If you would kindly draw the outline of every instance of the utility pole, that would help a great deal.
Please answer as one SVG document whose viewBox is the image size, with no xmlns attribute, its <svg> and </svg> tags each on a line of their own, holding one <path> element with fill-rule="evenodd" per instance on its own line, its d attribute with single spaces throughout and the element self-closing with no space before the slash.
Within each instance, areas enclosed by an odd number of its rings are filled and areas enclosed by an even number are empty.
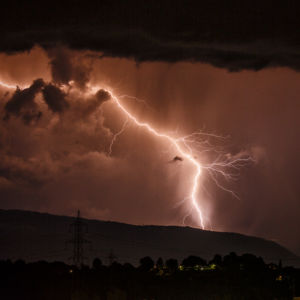
<svg viewBox="0 0 300 300">
<path fill-rule="evenodd" d="M 73 238 L 68 242 L 72 244 L 73 244 L 73 255 L 71 258 L 73 262 L 73 264 L 79 268 L 82 266 L 85 258 L 84 255 L 84 244 L 86 244 L 90 242 L 84 238 L 84 234 L 87 233 L 87 224 L 83 222 L 80 216 L 80 210 L 78 210 L 76 219 L 75 220 L 70 226 L 70 232 L 72 232 L 73 236 Z"/>
</svg>

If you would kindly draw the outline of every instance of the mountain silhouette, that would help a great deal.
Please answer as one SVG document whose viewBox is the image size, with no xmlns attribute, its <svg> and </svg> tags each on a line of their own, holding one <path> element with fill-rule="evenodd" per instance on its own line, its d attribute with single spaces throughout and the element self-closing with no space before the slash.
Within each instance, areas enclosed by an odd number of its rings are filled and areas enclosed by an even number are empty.
<svg viewBox="0 0 300 300">
<path fill-rule="evenodd" d="M 113 252 L 118 262 L 127 262 L 137 265 L 141 257 L 149 256 L 156 260 L 159 257 L 166 258 L 175 258 L 180 261 L 190 255 L 195 255 L 210 260 L 216 254 L 225 255 L 233 251 L 239 254 L 250 253 L 261 257 L 267 262 L 277 262 L 281 259 L 285 265 L 299 265 L 300 260 L 297 256 L 277 243 L 265 239 L 234 233 L 209 231 L 187 227 L 169 226 L 140 226 L 108 221 L 82 219 L 89 229 L 83 236 L 92 243 L 85 244 L 84 255 L 88 265 L 97 256 L 105 263 L 109 262 L 109 255 Z M 76 218 L 21 210 L 0 210 L 0 259 L 9 259 L 13 260 L 22 259 L 27 262 L 43 260 L 50 261 L 63 261 L 70 264 L 73 251 L 72 244 L 68 243 L 72 238 L 72 234 L 69 230 L 71 224 Z"/>
</svg>

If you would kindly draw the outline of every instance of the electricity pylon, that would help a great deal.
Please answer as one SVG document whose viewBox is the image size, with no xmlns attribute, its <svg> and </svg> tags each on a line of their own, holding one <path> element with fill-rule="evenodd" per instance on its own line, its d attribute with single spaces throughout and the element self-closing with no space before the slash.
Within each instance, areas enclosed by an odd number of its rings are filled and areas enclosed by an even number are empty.
<svg viewBox="0 0 300 300">
<path fill-rule="evenodd" d="M 73 255 L 71 258 L 73 262 L 73 264 L 79 268 L 83 265 L 85 257 L 84 256 L 84 244 L 86 244 L 90 242 L 84 238 L 84 234 L 87 233 L 87 224 L 83 222 L 80 216 L 80 210 L 78 210 L 76 219 L 75 220 L 70 226 L 70 230 L 73 234 L 73 238 L 68 242 L 72 244 L 73 244 Z"/>
</svg>

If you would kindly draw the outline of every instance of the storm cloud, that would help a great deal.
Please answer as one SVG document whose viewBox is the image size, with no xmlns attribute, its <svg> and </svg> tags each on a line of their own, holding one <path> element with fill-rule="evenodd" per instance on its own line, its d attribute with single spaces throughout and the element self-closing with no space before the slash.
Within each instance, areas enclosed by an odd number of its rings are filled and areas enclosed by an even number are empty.
<svg viewBox="0 0 300 300">
<path fill-rule="evenodd" d="M 16 90 L 6 103 L 4 107 L 5 112 L 4 120 L 9 120 L 11 115 L 22 118 L 25 124 L 30 124 L 35 121 L 36 123 L 42 116 L 42 111 L 40 110 L 36 100 L 38 93 L 40 93 L 44 96 L 42 98 L 45 102 L 50 110 L 55 113 L 61 113 L 68 109 L 69 105 L 66 99 L 66 93 L 62 91 L 59 87 L 54 85 L 51 83 L 45 83 L 43 79 L 37 79 L 27 88 L 21 89 L 17 86 Z M 98 99 L 97 95 L 95 99 Z"/>
<path fill-rule="evenodd" d="M 65 98 L 66 97 L 65 93 L 58 88 L 58 87 L 51 84 L 47 84 L 42 90 L 45 101 L 50 109 L 54 112 L 62 112 L 67 109 L 69 105 Z"/>
<path fill-rule="evenodd" d="M 191 171 L 186 160 L 172 164 L 168 163 L 180 154 L 170 149 L 170 145 L 128 122 L 125 131 L 116 138 L 110 154 L 110 148 L 114 135 L 119 133 L 127 119 L 110 99 L 109 89 L 119 96 L 122 103 L 142 121 L 150 122 L 159 130 L 179 135 L 194 132 L 198 130 L 223 136 L 223 141 L 209 140 L 230 159 L 250 154 L 255 161 L 239 170 L 236 179 L 228 182 L 218 178 L 225 187 L 233 190 L 240 200 L 216 186 L 205 170 L 202 183 L 206 192 L 198 199 L 214 230 L 235 231 L 273 239 L 295 250 L 299 250 L 297 218 L 299 187 L 298 183 L 299 123 L 299 73 L 286 68 L 265 70 L 258 72 L 229 73 L 225 70 L 197 63 L 144 63 L 138 66 L 131 60 L 91 57 L 89 51 L 80 53 L 69 49 L 65 50 L 76 64 L 80 56 L 91 59 L 93 67 L 89 74 L 90 80 L 83 89 L 75 83 L 60 84 L 52 79 L 49 53 L 37 48 L 21 60 L 33 60 L 43 55 L 45 72 L 42 86 L 29 103 L 35 102 L 35 109 L 42 112 L 41 118 L 29 126 L 22 118 L 23 101 L 18 118 L 12 111 L 10 120 L 1 120 L 0 141 L 1 151 L 0 173 L 2 208 L 20 208 L 72 215 L 79 207 L 86 217 L 114 220 L 140 224 L 183 224 L 197 226 L 194 216 L 183 218 L 191 213 L 185 199 L 190 181 Z M 35 81 L 24 71 L 24 78 L 14 68 L 15 61 L 11 60 L 12 66 L 5 69 L 11 82 Z M 2 113 L 7 113 L 5 107 L 14 97 L 16 90 L 1 87 L 2 101 L 1 105 Z M 43 92 L 48 85 L 55 96 L 46 99 Z M 197 155 L 197 159 L 206 160 L 204 153 Z M 50 78 L 46 71 L 50 65 Z M 88 86 L 95 84 L 91 91 Z M 13 57 L 6 56 L 8 61 Z"/>
<path fill-rule="evenodd" d="M 52 48 L 62 44 L 73 49 L 101 52 L 100 56 L 131 58 L 137 62 L 154 61 L 176 62 L 181 61 L 202 62 L 233 71 L 246 69 L 259 70 L 268 67 L 286 66 L 298 70 L 300 66 L 299 45 L 299 20 L 300 6 L 298 1 L 292 0 L 285 3 L 274 3 L 274 1 L 245 1 L 241 3 L 234 0 L 224 2 L 220 0 L 208 1 L 187 1 L 183 5 L 182 1 L 152 1 L 145 5 L 138 0 L 122 1 L 118 0 L 106 2 L 52 1 L 45 10 L 39 9 L 39 3 L 35 1 L 23 3 L 12 1 L 3 8 L 0 23 L 2 32 L 0 50 L 9 53 L 28 50 L 37 44 L 47 49 L 51 58 L 53 53 Z M 70 63 L 70 59 L 63 50 L 56 50 L 56 55 L 50 62 L 54 80 L 66 84 L 72 77 L 83 85 L 87 82 L 86 72 Z M 30 22 L 27 18 L 30 14 Z"/>
<path fill-rule="evenodd" d="M 6 114 L 4 118 L 5 120 L 9 119 L 10 115 L 12 114 L 19 117 L 22 117 L 25 123 L 29 124 L 32 120 L 38 120 L 41 116 L 41 111 L 38 111 L 37 106 L 34 100 L 36 96 L 41 90 L 44 85 L 43 79 L 38 79 L 33 82 L 31 86 L 22 90 L 18 87 L 9 101 L 6 103 L 5 108 Z"/>
<path fill-rule="evenodd" d="M 71 81 L 75 82 L 80 88 L 84 88 L 89 79 L 90 68 L 81 60 L 80 56 L 76 56 L 75 60 L 71 52 L 68 48 L 60 46 L 55 46 L 57 47 L 49 48 L 47 52 L 50 59 L 51 72 L 52 76 L 52 80 L 57 84 L 67 84 Z"/>
<path fill-rule="evenodd" d="M 215 148 L 228 158 L 250 154 L 255 161 L 238 171 L 238 177 L 231 181 L 219 179 L 225 187 L 236 192 L 239 200 L 217 186 L 204 169 L 201 184 L 205 191 L 199 200 L 212 229 L 247 233 L 273 239 L 300 253 L 299 236 L 299 143 L 299 79 L 300 60 L 299 51 L 299 1 L 278 4 L 273 1 L 248 1 L 238 5 L 236 1 L 186 1 L 183 9 L 181 1 L 156 1 L 146 4 L 138 0 L 93 2 L 63 1 L 48 3 L 47 9 L 42 9 L 38 1 L 23 3 L 11 1 L 3 8 L 0 22 L 1 80 L 21 87 L 16 90 L 1 85 L 0 156 L 0 191 L 2 208 L 18 208 L 72 215 L 79 208 L 86 217 L 140 224 L 186 225 L 198 226 L 186 201 L 191 171 L 185 159 L 179 163 L 168 163 L 180 154 L 166 143 L 128 121 L 125 131 L 114 140 L 127 119 L 114 104 L 108 91 L 112 91 L 139 120 L 153 123 L 157 130 L 183 135 L 200 130 L 223 137 Z M 196 156 L 205 163 L 209 158 L 202 152 Z"/>
</svg>

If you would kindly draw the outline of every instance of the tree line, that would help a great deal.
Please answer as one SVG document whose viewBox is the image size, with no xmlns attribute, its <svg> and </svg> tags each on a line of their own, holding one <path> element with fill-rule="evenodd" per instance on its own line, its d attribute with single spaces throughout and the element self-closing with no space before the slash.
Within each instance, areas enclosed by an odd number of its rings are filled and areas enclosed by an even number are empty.
<svg viewBox="0 0 300 300">
<path fill-rule="evenodd" d="M 294 267 L 282 266 L 281 262 L 268 264 L 260 257 L 250 254 L 237 255 L 233 253 L 224 256 L 216 255 L 209 261 L 197 256 L 192 255 L 179 262 L 177 259 L 171 258 L 164 260 L 160 258 L 154 260 L 148 256 L 141 258 L 137 267 L 129 263 L 121 263 L 114 261 L 109 265 L 104 265 L 100 258 L 95 258 L 91 266 L 84 265 L 78 266 L 71 265 L 60 262 L 49 262 L 43 261 L 27 263 L 21 260 L 14 261 L 6 260 L 0 261 L 0 298 L 6 299 L 43 300 L 77 299 L 112 300 L 169 299 L 203 299 L 207 300 L 230 299 L 246 300 L 261 299 L 291 299 L 300 292 L 300 270 Z"/>
</svg>

